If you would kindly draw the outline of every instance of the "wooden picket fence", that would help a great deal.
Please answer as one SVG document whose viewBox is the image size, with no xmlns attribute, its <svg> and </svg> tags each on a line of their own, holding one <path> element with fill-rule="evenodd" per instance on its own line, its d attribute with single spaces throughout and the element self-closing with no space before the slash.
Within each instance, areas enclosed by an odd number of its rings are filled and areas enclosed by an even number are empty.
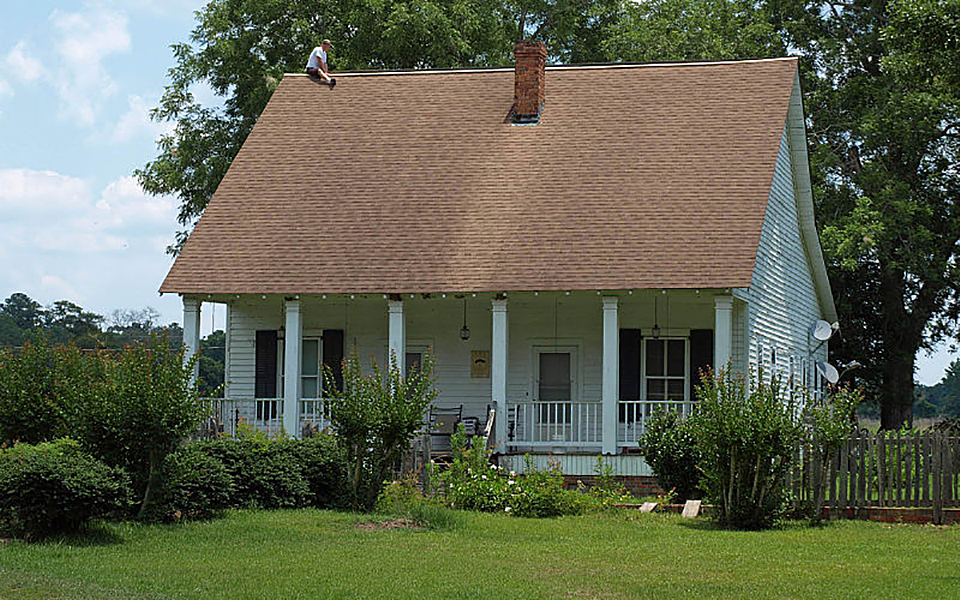
<svg viewBox="0 0 960 600">
<path fill-rule="evenodd" d="M 814 498 L 816 483 L 823 474 L 822 469 L 827 469 L 825 481 L 825 505 L 833 508 L 904 507 L 932 508 L 934 522 L 940 522 L 943 508 L 960 507 L 960 437 L 933 431 L 908 433 L 892 432 L 871 433 L 860 431 L 851 435 L 840 449 L 822 465 L 807 447 L 799 447 L 789 476 L 796 508 L 808 505 Z"/>
</svg>

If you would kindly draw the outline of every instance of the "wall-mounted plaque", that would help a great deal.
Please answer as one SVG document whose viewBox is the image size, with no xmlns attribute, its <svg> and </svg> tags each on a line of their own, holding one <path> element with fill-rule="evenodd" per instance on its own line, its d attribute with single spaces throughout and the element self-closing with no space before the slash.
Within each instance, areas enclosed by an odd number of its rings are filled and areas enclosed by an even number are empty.
<svg viewBox="0 0 960 600">
<path fill-rule="evenodd" d="M 471 351 L 471 378 L 490 378 L 490 351 Z"/>
</svg>

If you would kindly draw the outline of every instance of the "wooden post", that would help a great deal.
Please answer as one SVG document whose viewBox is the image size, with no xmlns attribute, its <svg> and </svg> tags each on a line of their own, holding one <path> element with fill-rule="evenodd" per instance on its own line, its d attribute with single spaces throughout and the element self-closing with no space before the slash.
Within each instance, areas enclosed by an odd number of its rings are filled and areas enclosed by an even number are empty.
<svg viewBox="0 0 960 600">
<path fill-rule="evenodd" d="M 942 464 L 942 447 L 940 435 L 934 435 L 932 438 L 932 455 L 933 459 L 932 463 L 933 481 L 933 524 L 942 524 L 942 510 L 943 506 L 942 489 L 942 481 L 941 477 L 943 465 Z"/>
<path fill-rule="evenodd" d="M 300 437 L 299 417 L 300 375 L 302 343 L 302 323 L 299 299 L 289 298 L 285 300 L 284 365 L 284 385 L 282 421 L 286 436 L 293 437 Z"/>
<path fill-rule="evenodd" d="M 503 454 L 507 453 L 508 409 L 507 387 L 508 377 L 508 324 L 507 299 L 492 299 L 492 341 L 491 364 L 491 400 L 497 411 L 495 422 L 495 451 Z M 519 422 L 519 413 L 517 417 Z"/>
<path fill-rule="evenodd" d="M 848 479 L 849 469 L 849 458 L 851 442 L 851 438 L 847 438 L 841 447 L 839 459 L 840 461 L 839 467 L 840 475 L 839 489 L 838 504 L 845 508 L 849 505 L 849 483 Z"/>
<path fill-rule="evenodd" d="M 888 490 L 890 482 L 885 480 L 889 469 L 886 458 L 886 436 L 885 432 L 881 431 L 877 434 L 876 441 L 877 477 L 878 499 L 878 506 L 885 506 L 885 494 Z"/>
<path fill-rule="evenodd" d="M 603 297 L 602 320 L 602 371 L 601 394 L 602 403 L 601 410 L 602 431 L 601 444 L 603 454 L 612 455 L 617 453 L 617 423 L 619 392 L 619 337 L 618 314 L 618 297 Z"/>
<path fill-rule="evenodd" d="M 189 360 L 200 352 L 200 331 L 201 301 L 184 296 L 182 299 L 183 307 L 183 341 L 186 346 L 186 350 L 184 359 Z M 199 358 L 193 368 L 193 380 L 196 381 L 199 376 Z"/>
<path fill-rule="evenodd" d="M 925 431 L 921 438 L 921 459 L 923 470 L 921 479 L 922 489 L 922 506 L 931 506 L 930 488 L 931 484 L 930 445 L 930 431 Z"/>
</svg>

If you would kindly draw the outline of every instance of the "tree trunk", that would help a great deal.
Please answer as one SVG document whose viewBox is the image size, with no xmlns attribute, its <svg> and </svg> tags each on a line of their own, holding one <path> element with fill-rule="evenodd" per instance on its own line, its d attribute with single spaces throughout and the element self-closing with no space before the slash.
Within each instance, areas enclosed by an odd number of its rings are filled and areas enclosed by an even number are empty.
<svg viewBox="0 0 960 600">
<path fill-rule="evenodd" d="M 153 495 L 159 481 L 160 470 L 159 466 L 160 460 L 157 452 L 151 452 L 149 460 L 149 472 L 146 486 L 141 504 L 137 516 L 138 519 L 143 518 L 153 498 Z"/>
<path fill-rule="evenodd" d="M 881 429 L 888 430 L 898 429 L 905 425 L 912 426 L 914 385 L 913 380 L 916 354 L 922 337 L 922 331 L 928 320 L 925 315 L 917 314 L 920 307 L 914 307 L 914 312 L 908 312 L 905 302 L 904 274 L 899 271 L 887 271 L 881 277 L 881 297 L 883 316 L 883 338 L 882 387 L 880 393 L 881 415 Z"/>
<path fill-rule="evenodd" d="M 881 430 L 894 430 L 906 425 L 911 427 L 913 419 L 914 373 L 915 355 L 918 348 L 889 345 L 887 351 L 887 356 L 883 366 L 883 387 L 881 395 Z"/>
</svg>

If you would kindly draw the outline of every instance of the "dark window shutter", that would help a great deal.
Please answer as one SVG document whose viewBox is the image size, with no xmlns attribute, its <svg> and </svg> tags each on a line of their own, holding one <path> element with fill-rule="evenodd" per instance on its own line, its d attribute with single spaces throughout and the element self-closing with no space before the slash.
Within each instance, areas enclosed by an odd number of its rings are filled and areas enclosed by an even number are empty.
<svg viewBox="0 0 960 600">
<path fill-rule="evenodd" d="M 255 398 L 277 398 L 277 366 L 278 332 L 274 330 L 257 330 L 256 335 L 255 362 Z"/>
<path fill-rule="evenodd" d="M 714 332 L 710 329 L 696 329 L 690 331 L 690 359 L 691 393 L 693 399 L 695 399 L 696 389 L 701 383 L 700 371 L 708 369 L 712 367 L 713 357 L 713 344 Z"/>
<path fill-rule="evenodd" d="M 639 329 L 621 329 L 619 333 L 619 400 L 640 400 L 640 377 L 641 333 Z"/>
<path fill-rule="evenodd" d="M 332 370 L 338 391 L 343 391 L 343 381 L 342 364 L 344 356 L 344 331 L 336 329 L 327 329 L 323 331 L 323 364 Z"/>
</svg>

